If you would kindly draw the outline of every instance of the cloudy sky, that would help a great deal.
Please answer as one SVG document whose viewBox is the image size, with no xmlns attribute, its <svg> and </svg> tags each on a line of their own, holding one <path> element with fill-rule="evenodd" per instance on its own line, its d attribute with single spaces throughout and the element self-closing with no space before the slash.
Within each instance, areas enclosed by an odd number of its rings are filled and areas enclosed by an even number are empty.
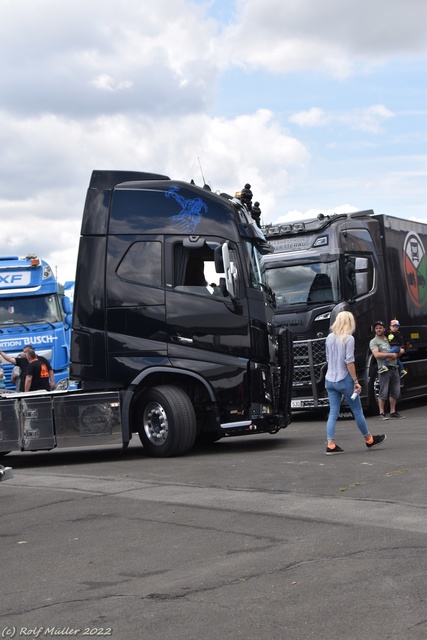
<svg viewBox="0 0 427 640">
<path fill-rule="evenodd" d="M 83 205 L 92 169 L 123 169 L 156 172 L 202 184 L 202 174 L 213 189 L 233 193 L 250 181 L 255 199 L 260 201 L 263 222 L 302 218 L 315 212 L 372 209 L 377 213 L 427 221 L 427 17 L 425 0 L 140 0 L 72 0 L 1 0 L 0 45 L 0 255 L 22 255 L 33 251 L 50 262 L 60 281 L 73 280 Z"/>
</svg>

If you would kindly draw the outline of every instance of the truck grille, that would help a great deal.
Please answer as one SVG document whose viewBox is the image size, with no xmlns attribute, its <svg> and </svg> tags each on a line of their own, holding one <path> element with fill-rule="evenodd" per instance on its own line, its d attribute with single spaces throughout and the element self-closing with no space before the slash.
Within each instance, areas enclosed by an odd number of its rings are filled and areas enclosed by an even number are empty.
<svg viewBox="0 0 427 640">
<path fill-rule="evenodd" d="M 317 384 L 321 379 L 323 370 L 326 364 L 326 347 L 325 349 L 326 337 L 317 339 L 293 342 L 294 369 L 293 376 L 295 387 L 303 384 L 312 383 L 312 373 Z"/>
</svg>

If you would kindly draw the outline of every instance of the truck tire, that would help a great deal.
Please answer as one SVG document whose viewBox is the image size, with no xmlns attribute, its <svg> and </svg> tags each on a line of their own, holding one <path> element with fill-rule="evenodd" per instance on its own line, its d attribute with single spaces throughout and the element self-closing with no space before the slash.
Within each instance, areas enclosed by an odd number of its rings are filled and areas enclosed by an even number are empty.
<svg viewBox="0 0 427 640">
<path fill-rule="evenodd" d="M 379 408 L 378 402 L 379 386 L 379 379 L 378 368 L 376 364 L 373 364 L 369 372 L 368 386 L 368 390 L 367 409 L 370 414 L 378 414 Z"/>
<path fill-rule="evenodd" d="M 139 436 L 145 450 L 153 457 L 168 457 L 181 455 L 189 451 L 193 446 L 196 435 L 196 420 L 193 406 L 188 396 L 181 388 L 169 384 L 148 390 L 141 399 L 139 406 L 140 415 Z"/>
</svg>

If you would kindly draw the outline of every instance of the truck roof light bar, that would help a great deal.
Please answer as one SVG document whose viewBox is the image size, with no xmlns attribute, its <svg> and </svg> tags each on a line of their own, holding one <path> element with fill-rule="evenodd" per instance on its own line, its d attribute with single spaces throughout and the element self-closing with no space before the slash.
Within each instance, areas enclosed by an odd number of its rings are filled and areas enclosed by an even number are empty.
<svg viewBox="0 0 427 640">
<path fill-rule="evenodd" d="M 275 235 L 283 235 L 287 234 L 298 233 L 306 230 L 305 223 L 303 222 L 295 222 L 295 223 L 271 226 L 267 225 L 262 228 L 265 235 L 269 237 Z"/>
<path fill-rule="evenodd" d="M 302 222 L 297 222 L 292 225 L 292 230 L 293 232 L 297 232 L 304 231 L 305 229 L 305 224 Z"/>
<path fill-rule="evenodd" d="M 300 233 L 317 231 L 325 229 L 338 219 L 351 219 L 358 218 L 363 219 L 374 215 L 374 211 L 371 209 L 369 210 L 359 211 L 351 213 L 327 214 L 319 213 L 316 218 L 308 220 L 304 222 L 295 222 L 281 225 L 277 223 L 273 224 L 272 223 L 262 226 L 262 229 L 266 238 L 276 235 L 277 236 L 295 233 Z"/>
</svg>

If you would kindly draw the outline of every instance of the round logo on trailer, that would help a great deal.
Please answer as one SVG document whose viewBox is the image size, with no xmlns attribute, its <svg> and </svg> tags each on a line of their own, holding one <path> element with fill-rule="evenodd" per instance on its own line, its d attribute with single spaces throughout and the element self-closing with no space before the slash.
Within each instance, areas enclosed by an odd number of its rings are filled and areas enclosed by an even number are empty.
<svg viewBox="0 0 427 640">
<path fill-rule="evenodd" d="M 111 433 L 111 428 L 109 416 L 107 408 L 99 404 L 95 404 L 84 407 L 79 407 L 80 429 L 80 435 L 84 436 Z"/>
<path fill-rule="evenodd" d="M 405 278 L 407 289 L 414 304 L 418 307 L 424 307 L 427 303 L 427 255 L 420 236 L 414 232 L 409 232 L 405 238 L 403 254 L 403 262 Z"/>
</svg>

